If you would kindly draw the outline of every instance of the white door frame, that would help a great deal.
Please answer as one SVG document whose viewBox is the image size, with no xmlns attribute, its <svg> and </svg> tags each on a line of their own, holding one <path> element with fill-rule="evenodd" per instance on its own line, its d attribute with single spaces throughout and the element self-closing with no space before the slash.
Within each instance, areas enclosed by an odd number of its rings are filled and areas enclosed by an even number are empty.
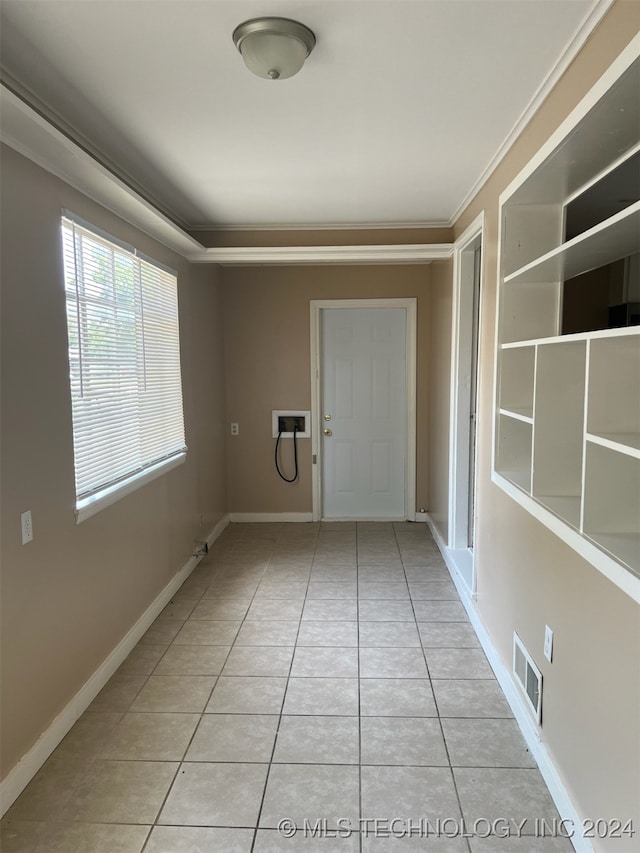
<svg viewBox="0 0 640 853">
<path fill-rule="evenodd" d="M 479 239 L 483 246 L 484 228 L 484 210 L 454 243 L 453 266 L 452 335 L 451 362 L 449 490 L 448 529 L 448 548 L 459 552 L 459 558 L 471 561 L 470 572 L 472 591 L 475 584 L 473 568 L 473 550 L 468 548 L 469 510 L 469 469 L 471 384 L 469 375 L 472 342 L 470 332 L 473 322 L 473 297 L 474 251 Z M 480 298 L 478 328 L 481 328 L 481 302 Z M 482 295 L 482 271 L 479 290 Z M 476 478 L 477 474 L 477 457 L 476 453 Z"/>
<path fill-rule="evenodd" d="M 321 386 L 320 377 L 321 355 L 321 313 L 323 309 L 370 308 L 406 308 L 406 375 L 407 423 L 405 477 L 405 513 L 407 519 L 415 520 L 416 469 L 416 376 L 417 332 L 417 298 L 382 298 L 374 299 L 310 300 L 311 375 L 311 404 L 312 480 L 312 513 L 314 522 L 322 519 L 322 444 L 320 440 L 321 430 Z"/>
</svg>

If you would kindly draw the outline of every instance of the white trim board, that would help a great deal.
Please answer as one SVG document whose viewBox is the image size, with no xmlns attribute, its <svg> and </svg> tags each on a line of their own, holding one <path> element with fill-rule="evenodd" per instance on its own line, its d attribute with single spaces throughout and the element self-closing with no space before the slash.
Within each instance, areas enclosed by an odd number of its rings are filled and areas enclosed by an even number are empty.
<svg viewBox="0 0 640 853">
<path fill-rule="evenodd" d="M 583 819 L 579 814 L 541 736 L 540 732 L 524 702 L 520 691 L 517 687 L 509 671 L 502 661 L 488 631 L 479 614 L 457 565 L 454 553 L 447 547 L 430 517 L 427 522 L 442 555 L 482 648 L 485 653 L 507 702 L 513 713 L 519 728 L 545 782 L 562 820 L 567 821 L 567 826 L 577 828 L 583 826 Z M 589 840 L 576 830 L 574 837 L 570 839 L 577 853 L 595 853 Z"/>
<path fill-rule="evenodd" d="M 309 522 L 313 521 L 312 513 L 308 512 L 257 513 L 247 512 L 232 512 L 229 516 L 230 523 L 279 523 L 277 522 L 292 523 Z"/>
<path fill-rule="evenodd" d="M 439 260 L 445 260 L 451 257 L 454 245 L 450 243 L 434 244 L 349 245 L 341 246 L 246 247 L 240 248 L 225 247 L 211 248 L 188 252 L 186 256 L 191 263 L 214 263 L 224 266 L 333 264 L 426 264 Z"/>
<path fill-rule="evenodd" d="M 412 520 L 415 516 L 417 437 L 416 431 L 417 395 L 417 297 L 402 298 L 356 299 L 310 300 L 311 421 L 312 425 L 312 517 L 314 521 L 321 520 L 322 514 L 321 442 L 319 432 L 321 409 L 320 367 L 321 363 L 321 313 L 323 309 L 358 308 L 402 308 L 406 309 L 407 435 L 405 477 L 405 517 Z"/>
<path fill-rule="evenodd" d="M 56 717 L 31 748 L 19 761 L 0 784 L 0 815 L 5 814 L 51 754 L 133 649 L 143 635 L 203 558 L 204 554 L 191 557 L 158 595 L 118 644 Z M 207 538 L 209 548 L 221 534 L 229 523 L 229 516 L 225 515 L 217 523 Z"/>
</svg>

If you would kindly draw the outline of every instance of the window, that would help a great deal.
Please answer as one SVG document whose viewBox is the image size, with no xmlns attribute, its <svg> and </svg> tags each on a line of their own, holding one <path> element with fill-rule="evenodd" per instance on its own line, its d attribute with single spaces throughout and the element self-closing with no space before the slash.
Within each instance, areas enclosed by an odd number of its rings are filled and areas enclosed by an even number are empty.
<svg viewBox="0 0 640 853">
<path fill-rule="evenodd" d="M 176 275 L 125 244 L 117 242 L 65 212 L 62 224 L 74 446 L 77 518 L 79 522 L 184 460 L 186 451 L 183 418 Z"/>
</svg>

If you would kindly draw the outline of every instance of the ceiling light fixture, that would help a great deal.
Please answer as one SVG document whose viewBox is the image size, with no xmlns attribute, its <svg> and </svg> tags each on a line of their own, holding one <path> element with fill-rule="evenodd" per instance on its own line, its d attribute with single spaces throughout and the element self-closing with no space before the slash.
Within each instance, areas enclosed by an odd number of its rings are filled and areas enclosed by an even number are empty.
<svg viewBox="0 0 640 853">
<path fill-rule="evenodd" d="M 258 76 L 268 79 L 285 79 L 294 75 L 300 70 L 316 43 L 315 35 L 309 28 L 293 20 L 277 17 L 254 18 L 241 24 L 233 32 L 233 40 L 249 69 Z"/>
</svg>

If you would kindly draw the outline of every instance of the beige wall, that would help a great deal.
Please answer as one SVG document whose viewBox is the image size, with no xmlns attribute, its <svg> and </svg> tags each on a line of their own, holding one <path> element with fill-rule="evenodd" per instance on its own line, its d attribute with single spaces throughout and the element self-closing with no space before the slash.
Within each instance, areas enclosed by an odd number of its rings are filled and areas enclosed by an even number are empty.
<svg viewBox="0 0 640 853">
<path fill-rule="evenodd" d="M 507 668 L 511 670 L 512 634 L 516 629 L 544 674 L 542 737 L 578 809 L 584 817 L 635 817 L 637 829 L 640 823 L 640 608 L 491 482 L 491 456 L 497 272 L 498 196 L 584 95 L 640 27 L 640 2 L 617 2 L 477 198 L 454 226 L 458 237 L 483 208 L 486 213 L 478 429 L 478 479 L 476 560 L 479 612 Z M 545 623 L 554 630 L 554 661 L 550 665 L 542 655 Z M 628 852 L 634 845 L 609 839 L 595 842 L 596 850 Z M 432 381 L 431 400 L 445 397 L 444 391 Z M 432 479 L 432 504 L 444 500 Z"/>
<path fill-rule="evenodd" d="M 190 557 L 194 540 L 207 533 L 226 511 L 226 476 L 224 459 L 222 317 L 220 288 L 213 267 L 193 267 L 8 148 L 3 150 L 2 169 L 2 771 L 4 777 L 114 648 L 167 583 Z M 61 269 L 60 212 L 65 207 L 178 271 L 186 434 L 189 450 L 186 463 L 76 527 L 74 516 L 74 473 L 64 294 Z M 20 513 L 32 509 L 34 542 L 21 545 Z"/>
<path fill-rule="evenodd" d="M 427 265 L 403 266 L 319 266 L 248 268 L 228 268 L 223 271 L 225 314 L 225 339 L 227 422 L 239 422 L 239 436 L 229 440 L 228 466 L 229 508 L 231 512 L 254 513 L 279 512 L 312 512 L 310 439 L 299 439 L 300 477 L 293 485 L 279 480 L 274 465 L 274 440 L 271 435 L 271 410 L 276 409 L 310 409 L 310 299 L 418 297 L 417 477 L 416 506 L 428 506 L 427 448 L 428 444 L 427 410 L 428 392 L 429 282 L 431 266 Z M 291 450 L 287 441 L 284 458 L 286 464 L 291 462 Z"/>
<path fill-rule="evenodd" d="M 414 228 L 332 229 L 320 230 L 300 229 L 285 231 L 275 229 L 249 230 L 230 229 L 196 230 L 189 232 L 206 247 L 235 247 L 258 246 L 266 247 L 281 246 L 325 246 L 406 244 L 445 243 L 452 242 L 453 228 L 440 228 Z"/>
</svg>

